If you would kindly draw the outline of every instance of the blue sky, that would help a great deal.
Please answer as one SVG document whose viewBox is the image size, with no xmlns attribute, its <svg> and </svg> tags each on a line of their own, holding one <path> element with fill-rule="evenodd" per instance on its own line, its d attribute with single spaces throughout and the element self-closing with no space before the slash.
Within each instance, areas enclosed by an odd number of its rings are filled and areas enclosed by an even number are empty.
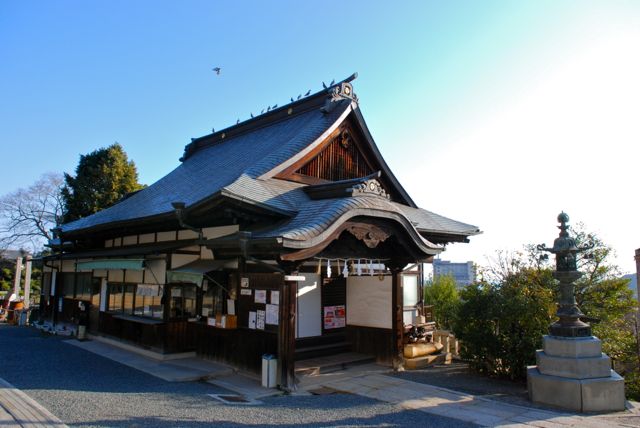
<svg viewBox="0 0 640 428">
<path fill-rule="evenodd" d="M 402 183 L 420 206 L 479 226 L 486 232 L 468 245 L 452 245 L 442 258 L 482 263 L 497 249 L 519 249 L 522 244 L 554 240 L 556 214 L 562 209 L 598 233 L 618 251 L 620 265 L 627 271 L 633 270 L 633 249 L 640 246 L 639 226 L 633 215 L 639 148 L 640 3 L 631 1 L 414 2 L 330 1 L 183 1 L 5 1 L 0 2 L 0 136 L 5 161 L 0 171 L 1 195 L 30 184 L 46 171 L 72 172 L 80 155 L 118 141 L 137 164 L 141 182 L 150 184 L 174 168 L 189 139 L 230 125 L 269 105 L 286 103 L 289 98 L 358 72 L 354 85 L 366 119 L 379 148 Z M 217 65 L 223 69 L 219 77 L 210 70 Z"/>
</svg>

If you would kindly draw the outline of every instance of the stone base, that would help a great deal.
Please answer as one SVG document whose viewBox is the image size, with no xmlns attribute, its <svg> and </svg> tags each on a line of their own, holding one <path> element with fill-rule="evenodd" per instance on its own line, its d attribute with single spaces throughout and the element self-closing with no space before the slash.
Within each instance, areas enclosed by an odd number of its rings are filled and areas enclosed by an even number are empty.
<svg viewBox="0 0 640 428">
<path fill-rule="evenodd" d="M 547 375 L 563 377 L 575 379 L 582 379 L 605 378 L 610 376 L 611 365 L 611 361 L 609 357 L 602 353 L 598 356 L 574 358 L 570 357 L 562 357 L 549 355 L 543 351 L 540 350 L 536 352 L 536 360 L 538 369 L 540 373 Z"/>
<path fill-rule="evenodd" d="M 568 338 L 545 335 L 543 338 L 543 349 L 546 354 L 550 356 L 579 358 L 588 357 L 597 357 L 601 356 L 601 341 L 597 338 L 593 336 L 577 338 Z"/>
<path fill-rule="evenodd" d="M 609 377 L 593 379 L 574 379 L 542 374 L 535 365 L 527 368 L 527 382 L 530 401 L 580 412 L 597 412 L 620 411 L 625 410 L 624 379 L 611 369 Z"/>
</svg>

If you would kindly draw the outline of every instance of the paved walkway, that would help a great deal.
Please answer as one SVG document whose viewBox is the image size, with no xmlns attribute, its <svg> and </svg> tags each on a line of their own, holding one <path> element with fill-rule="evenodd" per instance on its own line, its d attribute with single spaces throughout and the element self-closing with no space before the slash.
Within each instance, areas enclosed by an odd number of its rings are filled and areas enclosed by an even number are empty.
<svg viewBox="0 0 640 428">
<path fill-rule="evenodd" d="M 56 417 L 38 403 L 6 381 L 0 378 L 0 426 L 10 428 L 16 428 L 20 427 L 29 428 L 66 428 L 67 426 Z"/>
<path fill-rule="evenodd" d="M 326 374 L 301 377 L 298 394 L 346 392 L 393 404 L 403 408 L 451 418 L 484 426 L 507 427 L 583 427 L 587 428 L 608 427 L 640 427 L 640 409 L 633 407 L 624 412 L 605 415 L 586 415 L 566 413 L 510 404 L 422 383 L 414 382 L 387 375 L 390 369 L 374 364 L 366 364 Z M 262 388 L 258 377 L 234 372 L 229 367 L 192 357 L 188 357 L 177 360 L 159 361 L 97 341 L 83 342 L 69 340 L 64 343 L 74 345 L 168 381 L 178 382 L 202 379 L 235 392 L 251 400 L 280 392 L 274 389 Z M 0 427 L 65 427 L 58 419 L 22 392 L 0 379 Z"/>
<path fill-rule="evenodd" d="M 582 415 L 543 410 L 510 404 L 429 385 L 409 381 L 381 374 L 364 374 L 334 381 L 322 382 L 322 386 L 396 404 L 404 408 L 413 409 L 474 423 L 482 426 L 501 427 L 557 427 L 561 428 L 572 427 L 594 428 L 599 427 L 640 427 L 640 409 L 635 409 L 608 415 Z"/>
</svg>

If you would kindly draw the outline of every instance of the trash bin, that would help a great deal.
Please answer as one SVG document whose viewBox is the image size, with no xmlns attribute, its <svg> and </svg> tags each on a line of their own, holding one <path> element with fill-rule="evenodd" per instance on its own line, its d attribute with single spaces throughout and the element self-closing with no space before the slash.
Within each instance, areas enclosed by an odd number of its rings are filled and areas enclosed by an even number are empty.
<svg viewBox="0 0 640 428">
<path fill-rule="evenodd" d="M 273 388 L 277 386 L 276 378 L 277 368 L 277 360 L 275 356 L 270 354 L 264 354 L 262 357 L 262 386 L 268 388 Z"/>
</svg>

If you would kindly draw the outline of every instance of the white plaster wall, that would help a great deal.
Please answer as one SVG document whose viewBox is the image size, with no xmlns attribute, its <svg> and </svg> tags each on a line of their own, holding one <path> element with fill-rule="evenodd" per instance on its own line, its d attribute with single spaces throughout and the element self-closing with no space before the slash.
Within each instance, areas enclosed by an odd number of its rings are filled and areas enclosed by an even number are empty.
<svg viewBox="0 0 640 428">
<path fill-rule="evenodd" d="M 198 238 L 198 233 L 194 231 L 185 229 L 181 230 L 179 230 L 178 234 L 178 238 L 179 240 L 190 239 L 194 239 Z"/>
<path fill-rule="evenodd" d="M 122 238 L 123 243 L 121 244 L 124 246 L 132 245 L 136 245 L 138 240 L 138 236 L 136 235 L 132 235 L 130 236 L 126 236 Z"/>
<path fill-rule="evenodd" d="M 153 260 L 146 260 L 145 263 L 146 267 L 145 278 L 145 284 L 155 284 L 164 285 L 166 277 L 166 263 L 164 259 L 157 259 Z"/>
<path fill-rule="evenodd" d="M 392 296 L 391 292 L 392 286 L 392 281 L 391 276 L 385 276 L 382 282 L 376 276 L 349 276 L 347 279 L 347 324 L 359 326 L 392 329 L 392 306 L 391 308 Z"/>
<path fill-rule="evenodd" d="M 143 281 L 143 271 L 141 270 L 127 270 L 125 274 L 124 281 L 124 282 L 131 283 L 142 283 Z"/>
<path fill-rule="evenodd" d="M 239 225 L 229 225 L 227 226 L 213 227 L 203 228 L 203 235 L 208 239 L 212 239 L 232 234 L 239 230 Z"/>
<path fill-rule="evenodd" d="M 176 232 L 174 231 L 169 231 L 165 232 L 158 232 L 157 235 L 157 240 L 158 242 L 165 241 L 174 241 L 176 237 Z"/>
<path fill-rule="evenodd" d="M 174 269 L 185 265 L 198 259 L 199 257 L 198 255 L 180 254 L 172 254 L 171 259 L 171 268 Z"/>
<path fill-rule="evenodd" d="M 139 242 L 140 244 L 153 243 L 155 240 L 155 233 L 150 233 L 146 234 L 141 234 L 139 237 Z"/>
<path fill-rule="evenodd" d="M 62 272 L 75 272 L 75 260 L 63 260 L 62 265 Z"/>
<path fill-rule="evenodd" d="M 111 282 L 124 282 L 124 271 L 122 270 L 108 270 L 108 281 Z"/>
</svg>

